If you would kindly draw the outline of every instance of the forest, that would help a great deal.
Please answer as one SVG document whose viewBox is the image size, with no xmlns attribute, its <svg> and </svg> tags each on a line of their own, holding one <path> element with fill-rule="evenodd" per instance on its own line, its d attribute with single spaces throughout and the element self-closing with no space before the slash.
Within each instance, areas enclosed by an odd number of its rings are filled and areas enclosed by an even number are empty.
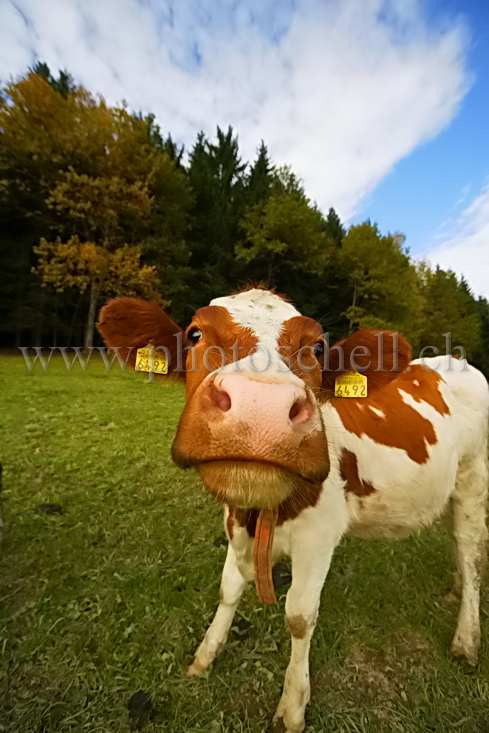
<svg viewBox="0 0 489 733">
<path fill-rule="evenodd" d="M 428 345 L 445 354 L 448 332 L 453 346 L 463 346 L 469 359 L 489 376 L 489 303 L 483 298 L 475 298 L 464 278 L 411 257 L 405 243 L 410 232 L 381 233 L 378 225 L 368 220 L 347 228 L 332 207 L 326 214 L 308 197 L 303 183 L 290 167 L 274 165 L 264 141 L 257 141 L 256 159 L 245 162 L 240 154 L 237 132 L 230 127 L 217 128 L 214 140 L 200 132 L 189 152 L 175 144 L 179 132 L 164 134 L 154 115 L 131 112 L 126 105 L 109 107 L 101 97 L 78 85 L 65 70 L 54 77 L 46 64 L 39 63 L 21 78 L 7 83 L 0 92 L 0 256 L 2 275 L 0 291 L 0 346 L 90 346 L 99 339 L 94 326 L 99 308 L 110 298 L 123 295 L 158 301 L 179 324 L 185 327 L 195 309 L 246 284 L 262 282 L 287 295 L 305 314 L 319 320 L 332 343 L 359 327 L 386 328 L 401 331 L 411 342 L 415 354 Z"/>
</svg>

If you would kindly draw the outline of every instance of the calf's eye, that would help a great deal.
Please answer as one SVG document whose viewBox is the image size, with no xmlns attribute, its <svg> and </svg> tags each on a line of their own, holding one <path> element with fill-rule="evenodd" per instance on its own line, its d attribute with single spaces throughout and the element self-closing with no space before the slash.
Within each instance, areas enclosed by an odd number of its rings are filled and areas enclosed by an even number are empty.
<svg viewBox="0 0 489 733">
<path fill-rule="evenodd" d="M 323 341 L 319 341 L 314 344 L 313 348 L 313 352 L 316 357 L 316 358 L 320 358 L 324 353 L 324 343 Z"/>
<path fill-rule="evenodd" d="M 203 334 L 201 330 L 195 327 L 188 332 L 188 338 L 191 343 L 195 345 L 201 339 Z"/>
</svg>

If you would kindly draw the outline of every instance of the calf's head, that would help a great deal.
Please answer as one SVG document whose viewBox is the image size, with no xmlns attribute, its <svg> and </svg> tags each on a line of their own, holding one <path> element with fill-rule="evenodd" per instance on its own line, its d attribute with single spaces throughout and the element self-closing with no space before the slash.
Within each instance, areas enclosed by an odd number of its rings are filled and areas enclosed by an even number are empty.
<svg viewBox="0 0 489 733">
<path fill-rule="evenodd" d="M 254 289 L 214 300 L 196 312 L 188 328 L 183 333 L 156 305 L 125 298 L 112 301 L 102 309 L 98 327 L 108 346 L 118 347 L 133 366 L 137 349 L 150 343 L 166 350 L 170 371 L 181 369 L 187 380 L 187 400 L 172 448 L 172 459 L 182 468 L 195 467 L 206 486 L 219 500 L 238 507 L 268 508 L 276 506 L 303 489 L 305 483 L 321 483 L 329 472 L 328 450 L 317 399 L 321 388 L 321 357 L 324 347 L 321 327 L 312 319 L 303 316 L 281 297 L 266 290 Z"/>
</svg>

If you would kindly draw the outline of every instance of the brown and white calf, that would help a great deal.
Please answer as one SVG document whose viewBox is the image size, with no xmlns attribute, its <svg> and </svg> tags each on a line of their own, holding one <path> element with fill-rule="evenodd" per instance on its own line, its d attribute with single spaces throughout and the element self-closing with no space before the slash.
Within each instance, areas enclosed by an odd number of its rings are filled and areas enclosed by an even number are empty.
<svg viewBox="0 0 489 733">
<path fill-rule="evenodd" d="M 248 582 L 254 578 L 263 600 L 274 601 L 271 567 L 282 554 L 291 555 L 292 583 L 287 595 L 285 610 L 292 641 L 291 656 L 275 718 L 288 733 L 303 731 L 305 708 L 310 696 L 308 652 L 318 613 L 321 592 L 335 548 L 346 532 L 365 537 L 402 537 L 429 524 L 442 515 L 449 515 L 455 541 L 455 590 L 462 600 L 451 651 L 475 664 L 480 643 L 479 602 L 481 575 L 485 557 L 486 530 L 488 387 L 483 375 L 465 362 L 444 357 L 423 362 L 411 361 L 409 345 L 389 332 L 360 331 L 326 352 L 321 326 L 278 295 L 258 288 L 216 299 L 196 313 L 184 334 L 156 305 L 130 299 L 112 300 L 101 312 L 99 328 L 108 346 L 119 347 L 134 365 L 135 349 L 149 344 L 167 349 L 171 371 L 177 364 L 181 345 L 190 347 L 186 356 L 187 401 L 172 449 L 173 460 L 183 468 L 195 467 L 206 487 L 225 505 L 225 526 L 229 541 L 217 612 L 187 674 L 197 676 L 209 666 L 224 647 L 236 608 Z M 352 366 L 367 376 L 367 398 L 334 398 L 334 379 Z"/>
</svg>

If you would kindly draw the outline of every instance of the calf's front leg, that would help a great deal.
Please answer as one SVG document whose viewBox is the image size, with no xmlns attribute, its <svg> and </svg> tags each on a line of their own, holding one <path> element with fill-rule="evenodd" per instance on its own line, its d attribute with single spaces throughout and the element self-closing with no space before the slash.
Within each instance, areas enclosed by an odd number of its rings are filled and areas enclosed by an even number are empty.
<svg viewBox="0 0 489 733">
<path fill-rule="evenodd" d="M 309 649 L 318 614 L 321 591 L 330 566 L 332 555 L 341 535 L 333 531 L 329 536 L 325 536 L 323 531 L 315 533 L 306 525 L 303 532 L 294 533 L 291 551 L 292 567 L 292 584 L 287 595 L 286 604 L 286 620 L 291 636 L 291 657 L 286 671 L 283 692 L 274 719 L 274 730 L 289 733 L 302 733 L 305 727 L 305 709 L 310 697 L 309 658 Z"/>
<path fill-rule="evenodd" d="M 207 631 L 203 640 L 196 652 L 194 660 L 187 671 L 187 676 L 194 677 L 201 675 L 222 651 L 226 643 L 228 635 L 236 610 L 247 584 L 247 580 L 243 575 L 238 566 L 238 559 L 235 550 L 230 541 L 223 570 L 220 591 L 220 602 L 213 620 Z M 250 542 L 246 530 L 241 530 L 243 543 Z M 251 564 L 249 574 L 253 576 Z"/>
</svg>

